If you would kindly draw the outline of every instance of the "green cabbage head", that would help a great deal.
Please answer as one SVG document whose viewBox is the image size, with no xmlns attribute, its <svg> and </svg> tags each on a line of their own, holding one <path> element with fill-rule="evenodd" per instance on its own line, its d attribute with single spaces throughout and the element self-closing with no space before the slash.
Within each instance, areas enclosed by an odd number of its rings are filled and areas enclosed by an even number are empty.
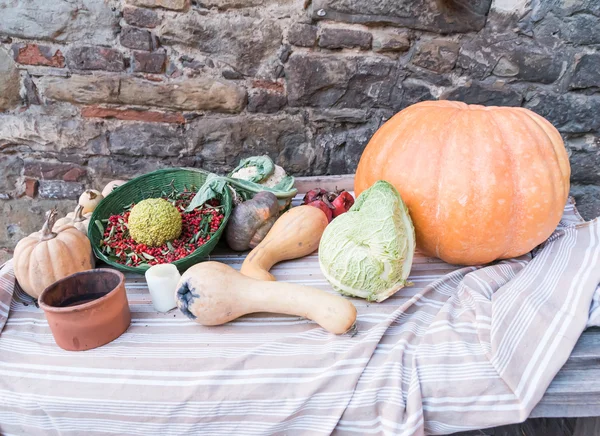
<svg viewBox="0 0 600 436">
<path fill-rule="evenodd" d="M 389 182 L 379 181 L 360 195 L 349 211 L 335 218 L 325 229 L 319 247 L 319 261 L 322 272 L 333 287 L 343 294 L 380 302 L 386 299 L 407 284 L 415 249 L 415 232 L 408 210 L 397 190 Z"/>
</svg>

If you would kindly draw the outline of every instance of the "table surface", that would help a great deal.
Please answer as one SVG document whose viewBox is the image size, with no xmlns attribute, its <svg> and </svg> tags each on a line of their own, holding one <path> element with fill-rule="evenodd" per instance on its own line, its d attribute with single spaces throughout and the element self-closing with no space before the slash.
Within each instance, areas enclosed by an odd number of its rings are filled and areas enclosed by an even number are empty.
<svg viewBox="0 0 600 436">
<path fill-rule="evenodd" d="M 583 333 L 568 360 L 551 384 L 543 398 L 532 412 L 531 417 L 573 417 L 600 416 L 600 328 L 590 328 Z M 353 175 L 344 175 L 340 176 L 312 177 L 299 178 L 296 185 L 301 193 L 318 186 L 327 189 L 341 188 L 353 191 Z"/>
<path fill-rule="evenodd" d="M 573 417 L 600 416 L 600 343 L 600 329 L 593 328 L 585 331 L 579 340 L 567 362 L 552 382 L 543 398 L 533 411 L 530 417 Z M 304 258 L 278 264 L 273 268 L 273 272 L 279 280 L 304 282 L 323 289 L 330 288 L 324 278 L 319 275 L 317 254 Z M 296 183 L 300 193 L 317 186 L 330 190 L 337 188 L 352 190 L 353 180 L 352 176 L 300 178 Z M 143 308 L 151 305 L 150 296 L 147 290 L 144 276 L 129 274 L 126 277 L 130 302 Z M 448 269 L 448 265 L 439 260 L 417 255 L 413 264 L 412 276 L 416 277 L 415 281 L 419 283 L 419 278 L 426 279 L 431 270 L 443 275 Z M 218 249 L 211 254 L 210 259 L 220 261 L 239 269 L 244 258 L 244 253 L 234 253 L 224 248 L 224 244 L 220 244 Z M 404 292 L 398 292 L 404 297 L 395 298 L 377 307 L 383 311 L 390 309 L 390 302 L 395 308 L 403 298 L 409 298 L 412 288 L 406 288 Z M 414 288 L 423 287 L 427 283 L 417 284 Z M 358 305 L 365 302 L 357 301 Z M 420 282 L 432 281 L 428 279 Z M 301 199 L 297 197 L 296 202 Z"/>
</svg>

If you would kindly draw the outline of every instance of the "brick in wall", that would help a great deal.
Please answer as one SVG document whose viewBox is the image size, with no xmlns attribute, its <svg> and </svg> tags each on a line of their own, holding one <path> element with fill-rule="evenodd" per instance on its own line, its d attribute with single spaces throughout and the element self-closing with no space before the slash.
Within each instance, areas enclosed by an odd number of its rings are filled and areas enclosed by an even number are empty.
<svg viewBox="0 0 600 436">
<path fill-rule="evenodd" d="M 167 57 L 164 52 L 155 52 L 151 53 L 145 52 L 133 52 L 133 71 L 138 72 L 153 73 L 158 74 L 164 72 Z"/>
<path fill-rule="evenodd" d="M 160 24 L 160 18 L 157 13 L 153 10 L 143 8 L 131 7 L 125 7 L 123 10 L 123 17 L 127 23 L 133 26 L 149 28 L 154 28 Z"/>
<path fill-rule="evenodd" d="M 13 54 L 14 52 L 16 62 L 27 65 L 35 65 L 62 68 L 65 66 L 65 59 L 60 49 L 57 49 L 47 46 L 35 44 L 17 44 L 13 46 Z"/>
<path fill-rule="evenodd" d="M 143 29 L 139 29 L 134 27 L 127 27 L 122 29 L 120 37 L 120 42 L 122 46 L 138 50 L 144 50 L 149 51 L 155 48 L 153 42 L 153 37 L 151 32 L 147 30 Z"/>
<path fill-rule="evenodd" d="M 102 70 L 116 72 L 124 70 L 125 66 L 124 59 L 122 53 L 114 49 L 99 47 L 93 47 L 88 46 L 84 47 L 74 47 L 69 50 L 67 54 L 67 63 L 69 68 L 77 70 Z"/>
</svg>

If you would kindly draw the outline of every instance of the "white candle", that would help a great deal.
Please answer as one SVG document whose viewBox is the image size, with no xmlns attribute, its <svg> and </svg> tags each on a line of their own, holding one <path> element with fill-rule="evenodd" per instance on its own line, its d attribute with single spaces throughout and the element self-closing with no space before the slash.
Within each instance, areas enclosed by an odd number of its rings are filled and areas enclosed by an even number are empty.
<svg viewBox="0 0 600 436">
<path fill-rule="evenodd" d="M 150 294 L 151 294 L 152 302 L 155 309 L 160 312 L 167 312 L 176 307 L 175 293 L 177 285 L 180 279 L 180 275 L 175 265 L 171 264 L 159 264 L 151 267 L 146 271 L 145 276 Z"/>
</svg>

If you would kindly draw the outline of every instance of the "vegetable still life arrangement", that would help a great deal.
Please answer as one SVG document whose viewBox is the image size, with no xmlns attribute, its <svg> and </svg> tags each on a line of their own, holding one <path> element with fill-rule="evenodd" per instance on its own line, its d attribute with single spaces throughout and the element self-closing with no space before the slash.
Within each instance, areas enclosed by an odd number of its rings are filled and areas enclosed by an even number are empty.
<svg viewBox="0 0 600 436">
<path fill-rule="evenodd" d="M 387 121 L 372 137 L 361 156 L 355 178 L 355 194 L 359 195 L 378 180 L 386 180 L 396 187 L 408 207 L 416 232 L 417 247 L 427 255 L 440 258 L 448 263 L 469 265 L 484 264 L 495 260 L 523 255 L 547 239 L 559 223 L 568 197 L 570 173 L 569 160 L 560 134 L 546 119 L 527 109 L 518 107 L 486 107 L 451 101 L 426 101 L 408 107 Z"/>
<path fill-rule="evenodd" d="M 177 304 L 180 310 L 191 319 L 203 325 L 212 326 L 226 323 L 246 314 L 261 312 L 277 313 L 300 316 L 314 321 L 331 333 L 342 334 L 352 329 L 356 320 L 356 307 L 348 300 L 315 288 L 288 283 L 261 281 L 241 274 L 229 266 L 218 262 L 205 262 L 193 266 L 184 273 L 177 287 Z"/>
<path fill-rule="evenodd" d="M 371 138 L 361 157 L 355 178 L 354 196 L 345 190 L 331 191 L 318 187 L 307 192 L 300 206 L 291 207 L 297 191 L 294 178 L 265 155 L 243 159 L 228 175 L 219 175 L 196 169 L 163 169 L 127 181 L 113 180 L 100 191 L 89 189 L 81 194 L 76 210 L 56 222 L 56 211 L 49 211 L 43 229 L 20 241 L 15 251 L 15 275 L 25 291 L 35 297 L 58 279 L 93 268 L 92 250 L 97 257 L 120 271 L 145 273 L 155 309 L 163 312 L 177 306 L 183 313 L 203 325 L 221 325 L 248 313 L 269 312 L 296 315 L 313 320 L 336 335 L 348 331 L 356 320 L 356 309 L 346 296 L 381 302 L 409 284 L 408 279 L 416 249 L 450 263 L 472 265 L 523 255 L 548 238 L 561 218 L 569 190 L 570 165 L 560 134 L 547 120 L 524 108 L 478 106 L 448 101 L 426 101 L 408 107 L 387 121 Z M 277 281 L 270 271 L 278 262 L 304 257 L 318 250 L 319 267 L 332 288 L 344 296 L 333 295 L 317 289 Z M 223 233 L 230 249 L 247 253 L 239 272 L 223 264 L 211 261 L 198 264 L 212 252 Z"/>
<path fill-rule="evenodd" d="M 411 269 L 415 246 L 415 232 L 408 211 L 397 190 L 388 182 L 378 181 L 360 195 L 348 212 L 338 217 L 325 229 L 319 245 L 319 262 L 322 272 L 333 288 L 344 294 L 378 302 L 385 300 L 407 284 L 407 279 Z"/>
<path fill-rule="evenodd" d="M 13 260 L 15 276 L 22 289 L 32 297 L 38 298 L 44 289 L 57 281 L 75 273 L 92 269 L 94 265 L 94 260 L 91 249 L 90 242 L 85 234 L 69 224 L 57 227 L 55 225 L 57 210 L 51 210 L 46 213 L 46 217 L 42 229 L 20 240 L 15 249 Z"/>
</svg>

